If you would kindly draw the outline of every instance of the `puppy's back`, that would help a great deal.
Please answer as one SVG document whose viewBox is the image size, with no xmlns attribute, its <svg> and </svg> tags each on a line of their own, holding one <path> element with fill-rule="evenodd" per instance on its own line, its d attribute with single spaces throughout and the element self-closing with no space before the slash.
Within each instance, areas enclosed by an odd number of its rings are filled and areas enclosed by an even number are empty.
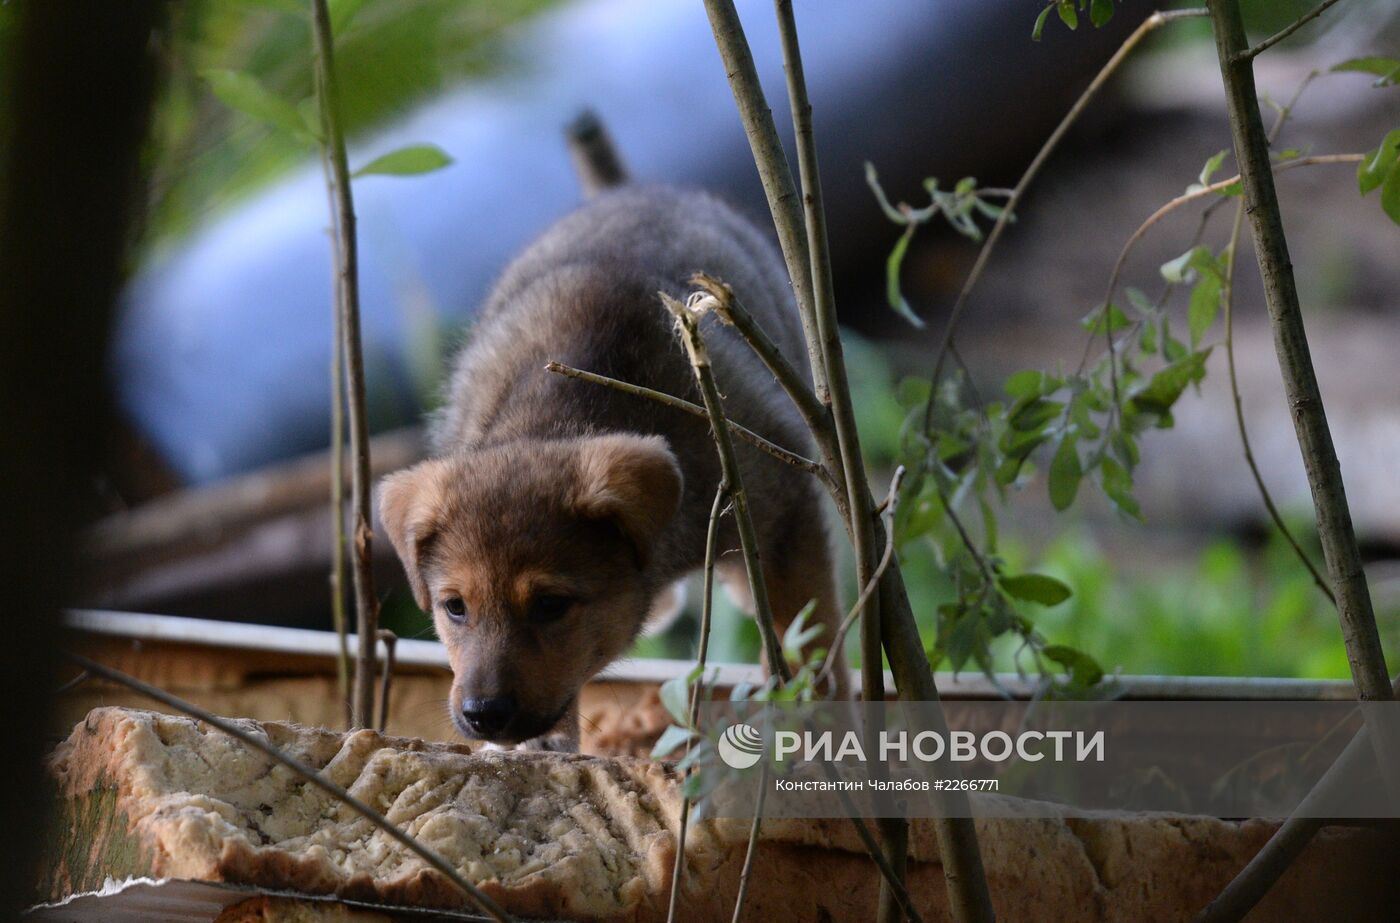
<svg viewBox="0 0 1400 923">
<path fill-rule="evenodd" d="M 552 360 L 698 401 L 691 374 L 657 292 L 684 298 L 692 274 L 702 270 L 726 281 L 798 368 L 805 367 L 802 335 L 786 274 L 773 244 L 747 220 L 712 195 L 660 187 L 627 187 L 606 192 L 556 223 L 507 268 L 491 294 L 454 368 L 444 409 L 434 425 L 434 447 L 437 453 L 520 438 L 557 438 L 611 430 L 654 432 L 677 439 L 674 426 L 660 421 L 649 402 L 544 372 L 543 363 Z M 804 434 L 767 372 L 732 331 L 706 323 L 706 335 L 722 386 L 750 426 L 764 426 L 805 443 Z"/>
</svg>

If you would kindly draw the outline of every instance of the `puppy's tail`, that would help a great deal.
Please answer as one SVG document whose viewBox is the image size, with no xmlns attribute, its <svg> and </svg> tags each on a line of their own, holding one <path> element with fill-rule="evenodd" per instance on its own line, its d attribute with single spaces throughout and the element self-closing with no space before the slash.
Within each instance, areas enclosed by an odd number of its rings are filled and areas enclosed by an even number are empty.
<svg viewBox="0 0 1400 923">
<path fill-rule="evenodd" d="M 585 197 L 590 199 L 603 190 L 625 184 L 629 178 L 627 169 L 615 147 L 610 134 L 596 113 L 591 110 L 584 110 L 565 128 L 569 151 Z"/>
</svg>

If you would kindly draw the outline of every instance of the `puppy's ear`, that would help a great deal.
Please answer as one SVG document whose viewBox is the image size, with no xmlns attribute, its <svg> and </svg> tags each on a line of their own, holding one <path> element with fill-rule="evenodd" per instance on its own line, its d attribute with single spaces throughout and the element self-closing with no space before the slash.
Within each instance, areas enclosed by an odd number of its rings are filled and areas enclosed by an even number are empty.
<svg viewBox="0 0 1400 923">
<path fill-rule="evenodd" d="M 405 569 L 417 603 L 424 611 L 431 614 L 432 602 L 426 579 L 421 568 L 422 557 L 428 546 L 436 536 L 441 513 L 445 505 L 445 464 L 440 460 L 430 460 L 383 478 L 379 491 L 379 509 L 381 522 Z"/>
<path fill-rule="evenodd" d="M 575 503 L 580 514 L 589 518 L 613 519 L 636 547 L 640 558 L 645 562 L 648 548 L 677 512 L 683 487 L 682 475 L 675 458 L 663 437 L 620 434 L 588 438 L 581 441 L 577 463 L 578 486 Z"/>
</svg>

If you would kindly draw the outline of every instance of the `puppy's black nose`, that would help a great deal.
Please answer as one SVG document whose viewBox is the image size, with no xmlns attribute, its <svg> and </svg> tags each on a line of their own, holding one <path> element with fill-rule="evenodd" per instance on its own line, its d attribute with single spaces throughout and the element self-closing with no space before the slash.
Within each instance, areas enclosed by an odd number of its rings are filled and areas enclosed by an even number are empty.
<svg viewBox="0 0 1400 923">
<path fill-rule="evenodd" d="M 473 698 L 465 699 L 462 704 L 462 717 L 472 732 L 484 738 L 490 739 L 503 731 L 515 716 L 518 707 L 512 696 L 487 698 Z"/>
</svg>

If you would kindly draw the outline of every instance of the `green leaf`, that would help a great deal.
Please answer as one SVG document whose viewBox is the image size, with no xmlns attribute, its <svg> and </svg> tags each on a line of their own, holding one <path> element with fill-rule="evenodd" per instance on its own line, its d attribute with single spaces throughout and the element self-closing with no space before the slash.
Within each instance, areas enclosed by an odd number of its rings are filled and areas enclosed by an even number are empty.
<svg viewBox="0 0 1400 923">
<path fill-rule="evenodd" d="M 1394 164 L 1382 184 L 1381 199 L 1381 206 L 1385 212 L 1396 224 L 1400 224 L 1400 164 Z"/>
<path fill-rule="evenodd" d="M 1396 84 L 1400 79 L 1400 59 L 1386 57 L 1372 56 L 1355 58 L 1339 63 L 1331 68 L 1331 72 L 1361 72 L 1373 74 L 1379 78 L 1372 86 L 1381 87 Z"/>
<path fill-rule="evenodd" d="M 1046 6 L 1040 13 L 1035 21 L 1032 34 L 1032 40 L 1038 42 L 1041 40 L 1049 15 L 1055 7 L 1052 3 Z"/>
<path fill-rule="evenodd" d="M 1014 374 L 1008 378 L 1004 386 L 1004 391 L 1010 396 L 1018 399 L 1041 395 L 1045 393 L 1043 386 L 1047 377 L 1043 372 L 1036 370 L 1024 370 Z"/>
<path fill-rule="evenodd" d="M 696 677 L 696 671 L 692 670 L 688 675 L 676 676 L 662 684 L 659 691 L 660 700 L 667 711 L 678 724 L 689 725 L 688 703 L 690 691 L 690 686 Z"/>
<path fill-rule="evenodd" d="M 652 759 L 661 759 L 670 754 L 691 739 L 694 733 L 689 728 L 673 724 L 666 728 L 652 749 L 650 755 Z"/>
<path fill-rule="evenodd" d="M 1049 470 L 1049 493 L 1052 504 L 1057 511 L 1064 511 L 1073 503 L 1083 474 L 1077 450 L 1077 438 L 1071 434 L 1062 439 L 1052 459 Z"/>
<path fill-rule="evenodd" d="M 1389 132 L 1375 151 L 1369 152 L 1358 167 L 1358 182 L 1360 193 L 1365 195 L 1382 184 L 1386 176 L 1396 165 L 1400 152 L 1400 128 Z"/>
<path fill-rule="evenodd" d="M 1025 574 L 1023 575 L 1000 578 L 999 583 L 1003 591 L 1008 595 L 1019 600 L 1037 603 L 1046 606 L 1056 606 L 1071 597 L 1072 589 L 1057 579 L 1042 574 Z"/>
<path fill-rule="evenodd" d="M 1099 28 L 1107 24 L 1112 18 L 1114 14 L 1113 0 L 1091 0 L 1090 9 L 1090 19 L 1095 28 Z"/>
<path fill-rule="evenodd" d="M 1082 651 L 1063 645 L 1049 645 L 1042 650 L 1044 656 L 1064 667 L 1074 683 L 1085 686 L 1093 686 L 1102 680 L 1104 674 L 1102 669 L 1092 657 Z"/>
<path fill-rule="evenodd" d="M 251 75 L 233 70 L 209 70 L 202 73 L 214 94 L 227 106 L 266 124 L 287 132 L 302 140 L 313 140 L 297 108 L 270 91 Z"/>
<path fill-rule="evenodd" d="M 352 20 L 361 9 L 368 4 L 368 0 L 328 0 L 328 4 L 333 35 L 338 36 L 346 30 Z"/>
<path fill-rule="evenodd" d="M 1103 308 L 1096 309 L 1081 320 L 1081 325 L 1091 333 L 1100 334 L 1105 332 L 1105 321 L 1107 324 L 1110 332 L 1117 332 L 1130 326 L 1131 322 L 1122 309 L 1115 305 L 1109 304 L 1106 312 Z"/>
<path fill-rule="evenodd" d="M 1063 403 L 1039 398 L 1035 398 L 1022 405 L 1021 401 L 1008 412 L 1008 421 L 1013 430 L 1023 432 L 1038 432 L 1043 426 L 1062 412 L 1064 407 Z"/>
<path fill-rule="evenodd" d="M 420 144 L 403 147 L 378 157 L 354 172 L 352 176 L 356 178 L 369 175 L 414 176 L 432 172 L 449 165 L 454 162 L 441 148 L 431 144 Z"/>
<path fill-rule="evenodd" d="M 1203 276 L 1193 289 L 1189 304 L 1188 317 L 1191 346 L 1195 348 L 1215 321 L 1221 307 L 1222 281 L 1218 276 L 1212 274 Z"/>
<path fill-rule="evenodd" d="M 1195 188 L 1201 188 L 1209 185 L 1212 177 L 1219 169 L 1228 153 L 1228 150 L 1221 150 L 1206 161 L 1198 177 L 1198 186 L 1188 188 L 1188 193 Z"/>
<path fill-rule="evenodd" d="M 803 659 L 803 649 L 825 631 L 824 625 L 807 626 L 807 622 L 815 609 L 816 601 L 811 599 L 799 612 L 785 631 L 781 641 L 781 647 L 785 657 L 792 662 L 801 663 Z"/>
<path fill-rule="evenodd" d="M 902 262 L 917 226 L 911 223 L 897 241 L 888 258 L 886 270 L 887 278 L 887 300 L 892 309 L 914 326 L 921 329 L 925 326 L 924 321 L 915 313 L 902 294 L 900 280 Z"/>
<path fill-rule="evenodd" d="M 1060 0 L 1057 6 L 1057 11 L 1060 18 L 1071 30 L 1077 29 L 1078 21 L 1077 11 L 1076 11 L 1073 0 Z"/>
<path fill-rule="evenodd" d="M 977 639 L 979 618 L 976 613 L 967 612 L 962 614 L 949 633 L 946 651 L 946 655 L 954 672 L 960 671 L 972 654 Z"/>
<path fill-rule="evenodd" d="M 1158 414 L 1168 414 L 1188 385 L 1204 377 L 1205 362 L 1212 350 L 1208 350 L 1192 353 L 1157 372 L 1146 384 L 1132 395 L 1131 402 L 1138 410 Z"/>
</svg>

